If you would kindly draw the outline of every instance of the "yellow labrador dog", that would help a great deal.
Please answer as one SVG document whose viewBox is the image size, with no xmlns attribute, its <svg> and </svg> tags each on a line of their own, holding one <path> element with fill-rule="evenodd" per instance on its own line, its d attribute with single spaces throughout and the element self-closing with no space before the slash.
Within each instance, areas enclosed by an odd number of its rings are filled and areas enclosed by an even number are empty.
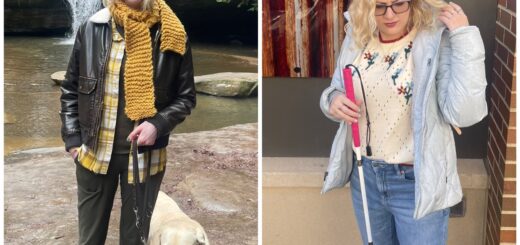
<svg viewBox="0 0 520 245">
<path fill-rule="evenodd" d="M 188 217 L 178 206 L 175 201 L 162 191 L 159 192 L 151 220 L 148 243 L 150 245 L 210 245 L 206 234 L 202 226 L 197 222 Z"/>
</svg>

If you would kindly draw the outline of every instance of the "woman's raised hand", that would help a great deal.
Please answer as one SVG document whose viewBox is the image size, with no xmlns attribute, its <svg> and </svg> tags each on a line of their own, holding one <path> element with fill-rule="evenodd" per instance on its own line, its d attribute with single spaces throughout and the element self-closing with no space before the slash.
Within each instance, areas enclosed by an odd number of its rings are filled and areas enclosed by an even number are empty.
<svg viewBox="0 0 520 245">
<path fill-rule="evenodd" d="M 360 116 L 360 105 L 362 104 L 362 100 L 357 100 L 355 103 L 346 97 L 347 96 L 337 95 L 333 99 L 331 104 L 329 108 L 329 112 L 332 116 L 336 118 L 344 121 L 350 125 L 352 123 L 357 122 Z"/>
<path fill-rule="evenodd" d="M 449 3 L 449 4 L 441 8 L 441 12 L 438 17 L 438 19 L 446 25 L 450 31 L 452 31 L 460 27 L 466 26 L 470 25 L 467 17 L 460 6 L 452 2 Z"/>
</svg>

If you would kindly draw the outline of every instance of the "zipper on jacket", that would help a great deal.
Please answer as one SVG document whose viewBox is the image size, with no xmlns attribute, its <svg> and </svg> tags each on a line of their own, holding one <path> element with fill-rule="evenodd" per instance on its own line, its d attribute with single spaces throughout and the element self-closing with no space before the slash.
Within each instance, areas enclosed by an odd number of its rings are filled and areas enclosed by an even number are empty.
<svg viewBox="0 0 520 245">
<path fill-rule="evenodd" d="M 157 45 L 159 38 L 161 34 L 161 26 L 159 26 L 157 32 L 156 30 L 154 45 L 152 51 L 152 57 L 153 71 L 153 75 L 155 75 L 155 71 L 157 66 L 156 61 L 156 54 L 155 54 L 157 49 Z"/>
<path fill-rule="evenodd" d="M 100 93 L 100 97 L 101 103 L 100 101 L 101 104 L 104 98 L 104 85 L 106 76 L 106 72 L 105 68 L 108 62 L 111 50 L 113 40 L 112 39 L 112 35 L 110 26 L 109 25 L 108 31 L 111 38 L 110 39 L 108 47 L 105 54 L 105 60 L 103 64 L 102 65 L 100 72 L 101 73 L 100 78 L 101 78 L 100 83 L 101 86 L 97 89 L 101 89 Z M 92 132 L 99 132 L 100 127 L 101 123 L 101 118 L 102 108 L 99 108 L 101 109 L 97 111 L 96 122 L 94 123 L 94 127 Z M 98 142 L 98 140 L 97 135 L 94 139 L 94 141 L 92 150 L 95 150 L 97 146 Z"/>
<path fill-rule="evenodd" d="M 439 44 L 438 42 L 437 47 L 435 50 L 434 58 L 433 62 L 437 64 L 439 62 L 437 62 L 439 58 L 439 50 L 442 40 L 442 36 L 445 30 L 442 30 L 440 33 Z M 429 99 L 431 94 L 430 95 L 429 91 L 433 85 L 430 85 L 430 89 L 429 90 L 427 86 L 425 89 L 428 94 L 426 94 L 424 101 L 420 102 L 423 104 L 424 109 L 421 116 L 422 116 L 423 120 L 425 120 L 426 110 L 426 103 Z M 448 176 L 447 161 L 445 161 L 445 180 L 447 184 L 448 182 Z M 424 148 L 426 137 L 425 138 L 423 134 L 422 143 L 423 148 Z M 428 66 L 430 66 L 430 69 L 434 69 L 430 65 L 430 60 Z"/>
</svg>

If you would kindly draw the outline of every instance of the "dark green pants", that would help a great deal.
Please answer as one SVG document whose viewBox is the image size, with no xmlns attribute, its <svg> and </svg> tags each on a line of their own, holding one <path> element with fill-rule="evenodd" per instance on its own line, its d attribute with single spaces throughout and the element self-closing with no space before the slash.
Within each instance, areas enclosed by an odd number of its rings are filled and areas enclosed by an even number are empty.
<svg viewBox="0 0 520 245">
<path fill-rule="evenodd" d="M 76 175 L 78 187 L 78 204 L 79 226 L 79 244 L 84 245 L 100 245 L 105 243 L 108 229 L 110 214 L 112 209 L 114 197 L 119 183 L 121 187 L 121 196 L 122 202 L 120 222 L 120 244 L 125 245 L 141 244 L 139 233 L 136 227 L 136 221 L 134 211 L 134 194 L 133 185 L 129 185 L 127 180 L 128 176 L 128 154 L 113 154 L 109 166 L 107 175 L 96 174 L 88 170 L 76 163 Z M 154 206 L 163 176 L 164 176 L 164 171 L 155 175 L 151 176 L 149 183 L 149 194 L 148 207 L 152 210 Z M 142 183 L 139 187 L 145 192 Z M 149 223 L 143 225 L 148 227 Z"/>
</svg>

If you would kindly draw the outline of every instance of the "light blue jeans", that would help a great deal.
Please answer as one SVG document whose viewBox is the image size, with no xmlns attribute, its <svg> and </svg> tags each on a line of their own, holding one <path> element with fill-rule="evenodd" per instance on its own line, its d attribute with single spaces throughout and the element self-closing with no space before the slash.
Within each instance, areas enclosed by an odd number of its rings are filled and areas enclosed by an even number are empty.
<svg viewBox="0 0 520 245">
<path fill-rule="evenodd" d="M 413 217 L 415 203 L 414 190 L 414 175 L 413 166 L 408 166 L 393 164 L 389 164 L 380 160 L 373 160 L 363 157 L 363 168 L 372 235 L 374 245 L 446 245 L 449 213 L 449 208 L 437 211 L 416 221 Z M 357 223 L 359 228 L 365 245 L 368 244 L 363 211 L 358 169 L 356 164 L 352 174 L 351 183 L 351 190 Z"/>
</svg>

